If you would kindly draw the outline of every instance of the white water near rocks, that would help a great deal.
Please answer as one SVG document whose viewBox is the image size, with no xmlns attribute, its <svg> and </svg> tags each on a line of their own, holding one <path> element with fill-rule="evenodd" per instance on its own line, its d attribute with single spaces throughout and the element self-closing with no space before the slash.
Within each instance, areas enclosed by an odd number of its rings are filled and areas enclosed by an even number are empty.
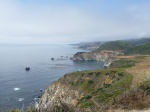
<svg viewBox="0 0 150 112">
<path fill-rule="evenodd" d="M 25 108 L 29 105 L 34 104 L 37 100 L 34 99 L 41 95 L 46 88 L 55 81 L 57 80 L 65 74 L 67 73 L 84 70 L 88 70 L 101 68 L 103 64 L 103 62 L 74 62 L 69 59 L 69 57 L 70 57 L 77 52 L 84 51 L 82 50 L 73 48 L 73 46 L 67 45 L 0 45 L 0 112 L 2 112 L 14 108 L 24 109 Z M 30 71 L 26 71 L 25 69 L 26 67 L 30 67 Z M 51 58 L 55 58 L 52 61 Z"/>
</svg>

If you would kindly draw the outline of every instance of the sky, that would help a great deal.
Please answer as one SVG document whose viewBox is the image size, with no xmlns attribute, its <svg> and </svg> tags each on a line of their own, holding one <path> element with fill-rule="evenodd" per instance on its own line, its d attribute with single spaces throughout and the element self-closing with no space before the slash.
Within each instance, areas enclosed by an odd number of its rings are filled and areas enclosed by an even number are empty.
<svg viewBox="0 0 150 112">
<path fill-rule="evenodd" d="M 150 0 L 0 0 L 0 44 L 60 44 L 84 42 L 95 41 L 99 41 L 118 40 L 125 39 L 146 37 L 150 37 Z"/>
</svg>

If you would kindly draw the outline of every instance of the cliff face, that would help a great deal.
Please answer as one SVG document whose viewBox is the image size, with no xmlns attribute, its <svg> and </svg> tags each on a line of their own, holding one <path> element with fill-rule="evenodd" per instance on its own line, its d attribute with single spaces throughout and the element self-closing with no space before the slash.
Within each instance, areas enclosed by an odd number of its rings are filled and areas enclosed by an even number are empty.
<svg viewBox="0 0 150 112">
<path fill-rule="evenodd" d="M 78 91 L 70 89 L 69 87 L 62 84 L 59 81 L 49 86 L 47 90 L 45 90 L 44 94 L 43 94 L 41 99 L 39 103 L 39 107 L 38 107 L 40 112 L 57 112 L 59 110 L 60 112 L 60 110 L 64 112 L 71 112 L 75 110 L 71 107 L 75 107 L 76 103 L 77 105 L 77 100 L 79 96 L 79 95 Z"/>
<path fill-rule="evenodd" d="M 96 53 L 92 52 L 89 52 L 85 53 L 76 53 L 71 59 L 74 61 L 103 61 L 108 59 L 108 55 L 106 54 Z"/>
<path fill-rule="evenodd" d="M 129 88 L 132 77 L 123 71 L 119 69 L 114 69 L 112 70 L 99 70 L 89 71 L 79 72 L 68 74 L 63 77 L 48 87 L 45 91 L 40 100 L 38 108 L 40 112 L 95 112 L 100 110 L 104 107 L 109 104 L 111 105 L 114 102 L 115 96 L 116 98 L 122 94 Z M 113 88 L 118 88 L 116 92 L 116 89 Z"/>
<path fill-rule="evenodd" d="M 71 59 L 74 61 L 106 61 L 110 59 L 110 57 L 119 55 L 123 55 L 124 54 L 120 51 L 103 51 L 99 52 L 79 52 L 74 55 Z"/>
</svg>

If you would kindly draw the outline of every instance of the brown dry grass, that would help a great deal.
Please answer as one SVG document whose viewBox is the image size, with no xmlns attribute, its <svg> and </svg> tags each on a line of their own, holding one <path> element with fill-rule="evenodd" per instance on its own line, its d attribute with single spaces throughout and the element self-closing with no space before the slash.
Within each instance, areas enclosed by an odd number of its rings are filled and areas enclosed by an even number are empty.
<svg viewBox="0 0 150 112">
<path fill-rule="evenodd" d="M 135 89 L 137 90 L 130 90 L 118 99 L 119 100 L 115 103 L 114 107 L 116 108 L 123 109 L 133 110 L 134 109 L 141 110 L 148 109 L 150 106 L 150 101 L 149 96 L 146 95 L 146 91 L 145 93 L 144 91 L 140 89 Z"/>
<path fill-rule="evenodd" d="M 137 56 L 112 56 L 113 58 L 122 59 L 122 58 L 131 59 L 135 58 Z"/>
</svg>

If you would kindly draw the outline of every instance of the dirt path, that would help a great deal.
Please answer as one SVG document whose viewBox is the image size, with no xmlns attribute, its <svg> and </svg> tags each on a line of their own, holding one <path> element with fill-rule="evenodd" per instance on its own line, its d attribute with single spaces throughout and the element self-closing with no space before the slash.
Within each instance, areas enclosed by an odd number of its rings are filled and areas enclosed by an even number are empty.
<svg viewBox="0 0 150 112">
<path fill-rule="evenodd" d="M 135 88 L 139 86 L 138 85 L 142 83 L 144 81 L 150 79 L 150 56 L 148 57 L 144 57 L 139 59 L 137 58 L 138 59 L 135 58 L 136 61 L 139 61 L 135 66 L 128 69 L 125 70 L 132 75 L 133 75 L 133 78 L 131 88 Z"/>
</svg>

